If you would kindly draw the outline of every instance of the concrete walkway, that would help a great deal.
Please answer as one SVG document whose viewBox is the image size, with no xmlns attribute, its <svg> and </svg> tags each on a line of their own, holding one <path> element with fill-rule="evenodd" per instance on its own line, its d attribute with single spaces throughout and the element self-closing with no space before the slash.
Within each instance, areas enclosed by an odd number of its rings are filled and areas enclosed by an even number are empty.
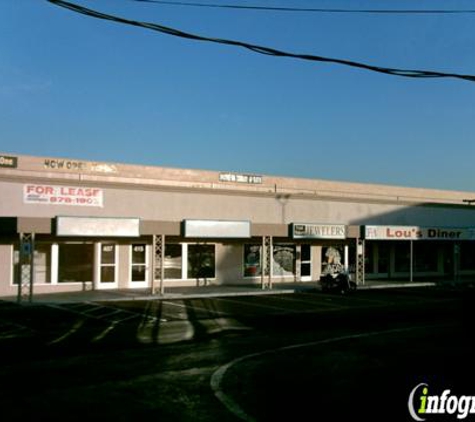
<svg viewBox="0 0 475 422">
<path fill-rule="evenodd" d="M 39 304 L 56 303 L 92 302 L 115 301 L 170 299 L 187 299 L 213 297 L 229 297 L 244 296 L 290 294 L 302 292 L 317 292 L 321 290 L 319 282 L 294 282 L 290 283 L 274 283 L 272 289 L 262 289 L 261 284 L 251 285 L 220 285 L 173 287 L 166 287 L 163 295 L 152 295 L 149 288 L 138 289 L 91 290 L 87 291 L 51 293 L 34 295 L 33 302 Z M 437 286 L 439 282 L 377 281 L 368 281 L 358 286 L 358 290 L 398 288 L 421 287 Z M 17 296 L 1 298 L 6 301 L 17 302 Z"/>
</svg>

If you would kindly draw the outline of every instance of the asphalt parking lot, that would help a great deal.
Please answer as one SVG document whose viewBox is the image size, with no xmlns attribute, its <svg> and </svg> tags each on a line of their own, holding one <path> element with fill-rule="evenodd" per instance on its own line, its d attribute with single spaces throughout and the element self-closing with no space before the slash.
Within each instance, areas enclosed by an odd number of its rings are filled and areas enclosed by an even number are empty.
<svg viewBox="0 0 475 422">
<path fill-rule="evenodd" d="M 350 296 L 324 294 L 319 292 L 237 297 L 46 304 L 21 306 L 8 302 L 0 302 L 0 349 L 4 358 L 0 370 L 2 414 L 10 420 L 78 420 L 91 417 L 122 420 L 218 421 L 253 420 L 345 420 L 357 417 L 373 420 L 412 420 L 407 410 L 407 400 L 412 387 L 423 381 L 435 389 L 449 388 L 466 395 L 475 395 L 475 388 L 471 384 L 471 374 L 475 373 L 473 333 L 474 294 L 471 289 L 436 288 L 415 288 L 378 291 L 359 291 Z"/>
</svg>

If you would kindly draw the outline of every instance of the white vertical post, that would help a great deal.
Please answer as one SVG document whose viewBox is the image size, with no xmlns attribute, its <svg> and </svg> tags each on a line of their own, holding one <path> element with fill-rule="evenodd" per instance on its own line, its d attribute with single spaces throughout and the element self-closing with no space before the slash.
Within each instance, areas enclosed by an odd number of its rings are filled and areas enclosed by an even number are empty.
<svg viewBox="0 0 475 422">
<path fill-rule="evenodd" d="M 50 276 L 51 284 L 58 284 L 59 264 L 59 244 L 55 243 L 51 245 L 51 261 Z"/>
<path fill-rule="evenodd" d="M 94 261 L 93 282 L 93 289 L 99 289 L 100 287 L 101 275 L 101 243 L 99 242 L 95 242 L 94 245 Z"/>
<path fill-rule="evenodd" d="M 270 236 L 267 238 L 266 247 L 267 250 L 266 255 L 266 263 L 268 270 L 268 288 L 271 289 L 273 288 L 273 281 L 272 277 L 273 273 L 273 238 L 274 237 Z"/>
<path fill-rule="evenodd" d="M 344 267 L 345 271 L 348 271 L 349 267 L 349 247 L 348 245 L 344 245 Z"/>
<path fill-rule="evenodd" d="M 164 264 L 165 256 L 165 243 L 166 245 L 165 235 L 161 235 L 161 240 L 162 246 L 160 252 L 161 253 L 160 260 L 160 295 L 164 295 L 164 288 L 165 268 L 165 262 Z"/>
<path fill-rule="evenodd" d="M 188 278 L 188 245 L 189 244 L 186 243 L 182 244 L 182 279 L 184 279 L 184 280 Z"/>
<path fill-rule="evenodd" d="M 265 236 L 263 236 L 262 239 L 261 254 L 260 258 L 261 262 L 261 288 L 265 290 L 265 278 L 266 258 L 266 253 L 265 240 Z"/>
</svg>

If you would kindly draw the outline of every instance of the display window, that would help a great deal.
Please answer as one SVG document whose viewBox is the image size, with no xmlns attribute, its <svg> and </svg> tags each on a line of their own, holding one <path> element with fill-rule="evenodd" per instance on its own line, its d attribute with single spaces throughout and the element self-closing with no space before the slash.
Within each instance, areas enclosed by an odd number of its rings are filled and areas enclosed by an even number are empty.
<svg viewBox="0 0 475 422">
<path fill-rule="evenodd" d="M 94 249 L 94 244 L 82 243 L 80 244 L 59 244 L 58 267 L 58 283 L 65 283 L 88 282 L 93 281 Z"/>
<path fill-rule="evenodd" d="M 166 244 L 165 247 L 164 270 L 164 275 L 165 279 L 183 279 L 182 269 L 183 249 L 183 244 Z"/>
<path fill-rule="evenodd" d="M 262 271 L 261 261 L 262 245 L 251 245 L 247 244 L 249 245 L 244 245 L 244 277 L 251 277 L 260 276 Z"/>
<path fill-rule="evenodd" d="M 190 279 L 202 279 L 215 278 L 215 264 L 216 258 L 215 249 L 215 245 L 189 244 L 188 247 L 188 271 L 187 277 Z"/>
<path fill-rule="evenodd" d="M 296 252 L 296 246 L 288 244 L 274 244 L 272 250 L 272 274 L 275 276 L 295 276 Z"/>
<path fill-rule="evenodd" d="M 460 269 L 463 271 L 475 270 L 475 242 L 467 242 L 460 245 Z"/>
</svg>

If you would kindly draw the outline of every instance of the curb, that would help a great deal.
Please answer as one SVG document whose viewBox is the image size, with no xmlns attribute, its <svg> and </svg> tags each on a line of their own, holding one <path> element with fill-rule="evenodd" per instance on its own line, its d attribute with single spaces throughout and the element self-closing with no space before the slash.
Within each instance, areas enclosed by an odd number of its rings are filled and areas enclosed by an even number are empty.
<svg viewBox="0 0 475 422">
<path fill-rule="evenodd" d="M 420 287 L 432 287 L 437 286 L 437 283 L 433 282 L 408 282 L 406 283 L 396 283 L 376 285 L 358 285 L 357 290 L 362 290 L 383 289 L 401 288 Z"/>
<path fill-rule="evenodd" d="M 293 288 L 257 289 L 244 289 L 241 291 L 225 291 L 201 292 L 165 293 L 162 295 L 121 295 L 98 297 L 73 298 L 43 299 L 35 300 L 31 303 L 25 303 L 22 305 L 38 305 L 61 304 L 84 302 L 113 302 L 136 301 L 178 300 L 193 299 L 216 298 L 236 297 L 257 296 L 305 293 L 321 293 L 320 286 L 301 286 Z M 434 287 L 438 285 L 436 282 L 408 282 L 400 283 L 366 284 L 358 285 L 356 290 L 374 290 L 425 287 Z M 9 297 L 7 298 L 2 298 L 4 302 L 17 303 L 15 298 Z"/>
</svg>

